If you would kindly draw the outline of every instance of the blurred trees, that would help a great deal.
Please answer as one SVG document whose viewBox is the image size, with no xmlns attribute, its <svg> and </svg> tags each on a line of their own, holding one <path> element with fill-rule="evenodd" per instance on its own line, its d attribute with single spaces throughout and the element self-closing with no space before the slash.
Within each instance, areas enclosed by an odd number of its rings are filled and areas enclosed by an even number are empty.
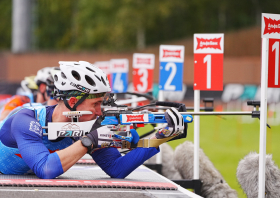
<svg viewBox="0 0 280 198">
<path fill-rule="evenodd" d="M 249 26 L 260 25 L 261 13 L 280 13 L 280 0 L 247 0 L 243 1 L 229 0 L 215 0 L 213 1 L 205 0 L 104 0 L 100 1 L 96 0 L 66 0 L 62 1 L 52 0 L 34 0 L 34 15 L 33 19 L 34 35 L 33 44 L 36 50 L 59 50 L 82 51 L 94 50 L 101 51 L 118 51 L 133 50 L 137 48 L 141 50 L 147 45 L 154 44 L 159 44 L 168 41 L 191 36 L 195 33 L 213 33 L 234 30 Z M 1 19 L 0 28 L 0 49 L 9 49 L 11 44 L 11 22 L 12 0 L 0 0 L 0 15 Z"/>
<path fill-rule="evenodd" d="M 11 45 L 11 24 L 12 16 L 11 11 L 12 9 L 11 0 L 1 0 L 0 3 L 0 21 L 1 19 L 0 28 L 0 50 L 6 49 L 10 49 Z"/>
</svg>

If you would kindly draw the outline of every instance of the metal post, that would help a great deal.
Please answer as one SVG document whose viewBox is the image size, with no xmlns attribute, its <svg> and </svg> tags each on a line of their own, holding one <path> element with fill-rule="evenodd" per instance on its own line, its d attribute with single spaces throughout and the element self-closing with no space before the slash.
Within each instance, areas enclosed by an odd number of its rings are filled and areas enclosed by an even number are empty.
<svg viewBox="0 0 280 198">
<path fill-rule="evenodd" d="M 268 59 L 267 61 L 268 55 L 268 43 L 269 39 L 267 38 L 262 38 L 262 58 L 261 79 L 261 102 L 260 113 L 261 111 L 260 118 L 260 130 L 259 151 L 259 172 L 258 189 L 259 189 L 258 193 L 258 197 L 260 198 L 264 198 L 265 196 L 265 171 L 266 151 L 266 132 L 267 112 L 267 93 L 268 73 Z"/>
<path fill-rule="evenodd" d="M 162 164 L 162 152 L 159 152 L 156 156 L 156 164 Z M 162 90 L 159 90 L 158 97 L 158 101 L 164 101 L 164 97 L 163 92 Z M 159 110 L 159 112 L 163 112 L 163 110 Z M 161 126 L 161 124 L 156 125 L 159 126 Z M 161 149 L 161 145 L 159 148 Z"/>
<path fill-rule="evenodd" d="M 12 52 L 15 53 L 23 53 L 29 51 L 31 47 L 31 10 L 32 12 L 31 5 L 31 0 L 13 0 L 12 21 Z"/>
<path fill-rule="evenodd" d="M 196 116 L 198 115 L 194 116 L 194 178 L 192 179 L 199 179 L 199 153 L 200 139 L 199 135 L 200 137 L 200 116 Z M 194 111 L 195 113 L 200 111 L 200 90 L 194 90 Z"/>
</svg>

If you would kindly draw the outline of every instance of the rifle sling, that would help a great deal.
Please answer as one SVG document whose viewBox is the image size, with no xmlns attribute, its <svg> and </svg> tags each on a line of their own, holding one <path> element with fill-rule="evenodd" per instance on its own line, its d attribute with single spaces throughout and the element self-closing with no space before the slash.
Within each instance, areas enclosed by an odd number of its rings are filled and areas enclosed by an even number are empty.
<svg viewBox="0 0 280 198">
<path fill-rule="evenodd" d="M 161 144 L 166 142 L 171 139 L 175 137 L 176 136 L 170 136 L 170 137 L 159 139 L 140 139 L 138 143 L 136 144 L 138 145 L 131 145 L 131 143 L 127 141 L 123 140 L 121 141 L 122 143 L 122 149 L 126 149 L 139 147 L 148 148 L 153 147 L 157 147 Z"/>
</svg>

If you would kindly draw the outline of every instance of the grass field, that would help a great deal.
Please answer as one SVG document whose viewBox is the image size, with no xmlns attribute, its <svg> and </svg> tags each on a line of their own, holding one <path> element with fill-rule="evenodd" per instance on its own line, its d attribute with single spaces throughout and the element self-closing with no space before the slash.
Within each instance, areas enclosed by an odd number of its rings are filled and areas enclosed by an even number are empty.
<svg viewBox="0 0 280 198">
<path fill-rule="evenodd" d="M 252 123 L 248 124 L 242 122 L 242 117 L 234 116 L 224 116 L 223 118 L 216 116 L 200 116 L 200 146 L 222 175 L 231 188 L 235 189 L 238 193 L 238 197 L 246 197 L 238 183 L 236 176 L 237 167 L 240 160 L 251 151 L 259 152 L 259 119 L 254 119 Z M 272 154 L 272 158 L 279 167 L 280 163 L 280 125 L 272 126 L 272 129 L 267 128 L 267 153 Z M 187 140 L 193 142 L 194 132 L 194 126 L 191 122 L 189 125 L 187 138 L 170 142 L 168 143 L 175 149 L 180 144 Z"/>
</svg>

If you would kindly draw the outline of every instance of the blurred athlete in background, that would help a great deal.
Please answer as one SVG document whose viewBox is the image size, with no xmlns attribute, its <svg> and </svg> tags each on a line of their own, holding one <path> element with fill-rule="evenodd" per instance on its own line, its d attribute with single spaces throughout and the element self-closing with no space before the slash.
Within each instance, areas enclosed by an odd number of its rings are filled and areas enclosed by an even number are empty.
<svg viewBox="0 0 280 198">
<path fill-rule="evenodd" d="M 36 76 L 32 76 L 26 77 L 25 78 L 21 83 L 21 90 L 20 95 L 16 95 L 9 99 L 0 112 L 0 121 L 4 120 L 7 116 L 11 112 L 18 107 L 22 107 L 25 103 L 28 106 L 48 105 L 52 105 L 57 104 L 57 101 L 51 97 L 52 91 L 53 93 L 54 85 L 53 87 L 54 81 L 52 75 L 53 74 L 59 70 L 59 68 L 55 67 L 47 67 L 43 68 L 38 71 Z"/>
<path fill-rule="evenodd" d="M 57 177 L 66 171 L 71 167 L 83 156 L 87 153 L 91 155 L 95 162 L 110 176 L 114 178 L 124 178 L 128 175 L 145 161 L 160 151 L 158 147 L 148 147 L 150 148 L 137 147 L 124 156 L 120 154 L 114 143 L 114 132 L 106 126 L 101 126 L 98 119 L 93 125 L 89 133 L 79 139 L 74 140 L 69 137 L 63 137 L 53 141 L 48 140 L 48 137 L 43 135 L 47 131 L 41 128 L 52 122 L 67 122 L 71 123 L 71 118 L 64 116 L 62 113 L 66 111 L 91 111 L 92 114 L 84 115 L 79 118 L 81 122 L 93 120 L 102 115 L 101 106 L 105 93 L 110 92 L 111 88 L 104 72 L 95 66 L 87 62 L 81 61 L 77 62 L 60 62 L 60 71 L 54 75 L 54 83 L 57 89 L 56 95 L 60 97 L 58 104 L 53 106 L 39 106 L 23 108 L 3 121 L 0 125 L 0 172 L 3 174 L 15 174 L 19 175 L 35 173 L 40 178 L 48 179 Z M 174 136 L 183 133 L 184 127 L 183 117 L 176 109 L 172 108 L 165 111 L 165 117 L 168 122 L 168 127 L 157 132 L 153 139 L 161 139 L 167 137 Z M 60 128 L 55 130 L 61 130 Z"/>
</svg>

